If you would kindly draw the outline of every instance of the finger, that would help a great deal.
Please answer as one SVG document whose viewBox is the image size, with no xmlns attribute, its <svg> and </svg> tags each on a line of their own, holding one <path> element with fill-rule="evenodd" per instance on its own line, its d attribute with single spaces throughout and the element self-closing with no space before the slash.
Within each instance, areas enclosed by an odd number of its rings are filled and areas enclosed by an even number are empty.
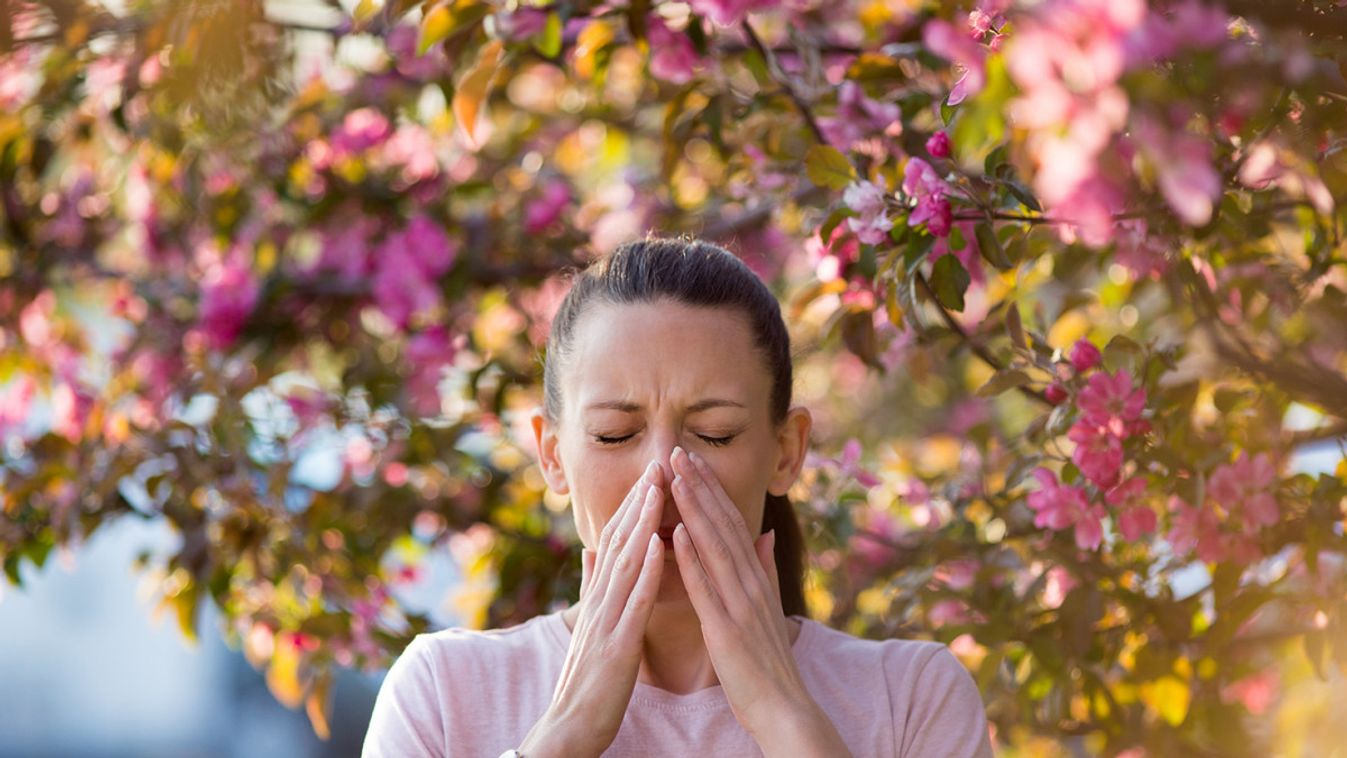
<svg viewBox="0 0 1347 758">
<path fill-rule="evenodd" d="M 675 556 L 686 592 L 701 623 L 705 626 L 719 624 L 726 616 L 723 602 L 702 564 L 699 553 L 693 543 L 685 522 L 675 526 L 673 540 Z"/>
<path fill-rule="evenodd" d="M 759 560 L 767 577 L 773 596 L 776 600 L 778 607 L 781 607 L 781 598 L 779 580 L 774 551 L 775 547 L 775 530 L 773 529 L 759 537 L 755 545 Z"/>
<path fill-rule="evenodd" d="M 624 529 L 624 521 L 635 512 L 639 512 L 650 483 L 653 472 L 660 467 L 653 461 L 629 490 L 622 503 L 617 510 L 609 519 L 602 530 L 595 558 L 594 576 L 595 590 L 599 597 L 603 596 L 611 572 L 610 565 L 613 557 L 620 552 L 621 544 L 627 539 L 629 528 Z"/>
<path fill-rule="evenodd" d="M 586 597 L 587 593 L 592 588 L 595 553 L 596 552 L 588 548 L 583 548 L 581 556 L 582 560 L 582 572 L 580 594 L 582 600 Z"/>
<path fill-rule="evenodd" d="M 634 586 L 641 575 L 643 560 L 642 552 L 648 545 L 652 537 L 656 538 L 657 526 L 660 518 L 662 495 L 660 488 L 652 486 L 648 491 L 639 514 L 639 519 L 635 525 L 625 547 L 613 560 L 609 568 L 609 578 L 603 599 L 600 603 L 599 618 L 605 629 L 612 629 L 617 625 Z"/>
<path fill-rule="evenodd" d="M 648 625 L 659 590 L 664 562 L 664 547 L 657 534 L 652 533 L 648 543 L 641 572 L 625 604 L 624 611 L 614 630 L 614 636 L 618 639 L 620 644 L 629 644 L 642 638 Z"/>
<path fill-rule="evenodd" d="M 675 450 L 675 467 L 679 473 L 675 480 L 675 496 L 678 501 L 693 544 L 708 575 L 726 597 L 726 603 L 737 604 L 741 598 L 736 597 L 734 588 L 743 586 L 745 581 L 752 581 L 753 573 L 744 554 L 749 552 L 750 545 L 740 516 L 737 524 L 725 516 L 721 509 L 710 504 L 710 493 L 687 452 L 680 449 Z M 744 537 L 735 537 L 734 531 L 745 531 Z M 688 507 L 682 508 L 685 500 Z"/>
</svg>

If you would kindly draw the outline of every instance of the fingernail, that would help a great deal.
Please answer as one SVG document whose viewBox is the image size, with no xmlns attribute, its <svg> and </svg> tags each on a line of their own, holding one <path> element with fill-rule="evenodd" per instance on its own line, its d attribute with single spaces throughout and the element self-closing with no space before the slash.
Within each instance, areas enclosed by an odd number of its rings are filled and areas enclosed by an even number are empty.
<svg viewBox="0 0 1347 758">
<path fill-rule="evenodd" d="M 671 458 L 676 461 L 680 456 L 686 456 L 686 452 L 679 445 L 674 447 L 672 453 Z"/>
</svg>

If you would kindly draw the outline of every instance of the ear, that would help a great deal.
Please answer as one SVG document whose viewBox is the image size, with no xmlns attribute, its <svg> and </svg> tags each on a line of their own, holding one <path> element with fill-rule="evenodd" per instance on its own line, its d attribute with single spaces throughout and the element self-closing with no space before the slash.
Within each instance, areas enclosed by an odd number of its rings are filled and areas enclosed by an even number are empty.
<svg viewBox="0 0 1347 758">
<path fill-rule="evenodd" d="M 777 460 L 768 485 L 768 492 L 773 495 L 781 496 L 786 494 L 797 479 L 802 469 L 808 450 L 809 436 L 812 425 L 812 416 L 805 407 L 795 407 L 789 411 L 777 434 Z"/>
<path fill-rule="evenodd" d="M 569 490 L 559 453 L 559 441 L 555 426 L 548 421 L 541 408 L 536 408 L 530 419 L 534 433 L 540 467 L 547 486 L 556 493 L 562 495 L 568 494 Z"/>
</svg>

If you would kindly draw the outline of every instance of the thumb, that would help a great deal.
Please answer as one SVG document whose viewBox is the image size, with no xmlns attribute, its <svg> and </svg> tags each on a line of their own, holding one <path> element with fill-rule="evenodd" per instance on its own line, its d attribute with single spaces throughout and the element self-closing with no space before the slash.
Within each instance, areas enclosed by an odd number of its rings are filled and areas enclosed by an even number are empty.
<svg viewBox="0 0 1347 758">
<path fill-rule="evenodd" d="M 759 536 L 755 543 L 757 555 L 771 586 L 779 598 L 779 581 L 774 553 L 775 543 L 775 528 Z"/>
<path fill-rule="evenodd" d="M 580 597 L 584 598 L 592 582 L 592 576 L 594 568 L 595 558 L 596 552 L 587 548 L 583 548 L 581 556 L 582 560 L 582 571 Z"/>
</svg>

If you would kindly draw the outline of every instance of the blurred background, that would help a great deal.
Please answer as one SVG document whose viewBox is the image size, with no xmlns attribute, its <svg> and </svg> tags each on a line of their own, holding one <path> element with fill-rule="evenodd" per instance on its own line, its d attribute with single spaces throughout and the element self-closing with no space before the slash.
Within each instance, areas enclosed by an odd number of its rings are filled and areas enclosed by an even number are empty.
<svg viewBox="0 0 1347 758">
<path fill-rule="evenodd" d="M 567 605 L 578 593 L 578 544 L 566 499 L 545 491 L 528 431 L 550 317 L 576 268 L 646 233 L 702 236 L 740 255 L 780 296 L 797 357 L 795 399 L 815 414 L 813 454 L 792 495 L 809 549 L 805 596 L 811 617 L 859 636 L 945 642 L 979 683 L 999 756 L 1333 756 L 1347 739 L 1347 417 L 1347 268 L 1338 198 L 1347 196 L 1347 9 L 1336 2 L 803 0 L 124 0 L 0 0 L 0 558 L 0 756 L 356 754 L 383 671 L 418 632 L 507 626 Z"/>
</svg>

